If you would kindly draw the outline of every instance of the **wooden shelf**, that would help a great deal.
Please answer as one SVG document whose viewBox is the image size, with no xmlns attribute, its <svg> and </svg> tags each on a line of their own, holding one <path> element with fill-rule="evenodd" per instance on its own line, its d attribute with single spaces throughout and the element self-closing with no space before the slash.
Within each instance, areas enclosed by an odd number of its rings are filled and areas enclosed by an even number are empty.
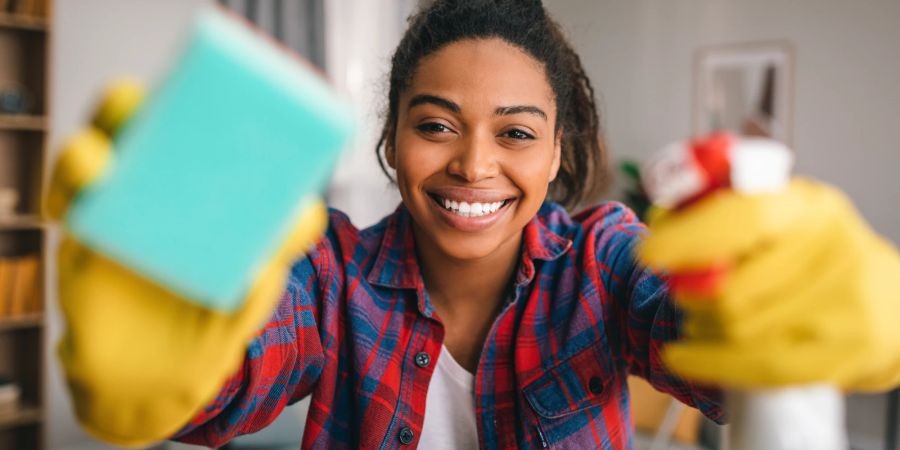
<svg viewBox="0 0 900 450">
<path fill-rule="evenodd" d="M 0 450 L 44 449 L 46 398 L 45 389 L 47 369 L 43 352 L 49 320 L 45 312 L 36 310 L 46 303 L 44 288 L 47 236 L 50 226 L 40 215 L 40 201 L 46 166 L 47 132 L 50 128 L 48 83 L 50 74 L 49 47 L 51 41 L 53 0 L 0 1 L 0 52 L 0 79 L 17 85 L 30 96 L 28 114 L 0 114 L 0 186 L 17 190 L 21 202 L 17 209 L 0 216 L 0 257 L 3 261 L 3 283 L 9 287 L 7 280 L 15 278 L 16 308 L 4 303 L 4 316 L 0 318 L 0 372 L 13 379 L 21 388 L 21 399 L 17 410 L 0 415 Z M 30 261 L 28 265 L 14 265 L 11 270 L 6 262 L 20 258 Z M 25 286 L 37 289 L 20 305 Z M 14 309 L 18 314 L 8 315 Z"/>
<path fill-rule="evenodd" d="M 43 326 L 44 322 L 43 312 L 38 312 L 36 313 L 29 313 L 14 317 L 8 317 L 0 318 L 0 332 L 24 329 L 35 328 Z"/>
<path fill-rule="evenodd" d="M 0 29 L 13 29 L 43 32 L 49 30 L 49 22 L 46 18 L 40 17 L 34 17 L 18 14 L 0 13 Z"/>
<path fill-rule="evenodd" d="M 44 116 L 28 115 L 0 114 L 0 129 L 18 130 L 45 131 L 47 128 L 47 121 Z"/>
<path fill-rule="evenodd" d="M 44 224 L 38 215 L 19 215 L 18 216 L 0 217 L 0 231 L 19 230 L 40 229 L 44 227 Z"/>
<path fill-rule="evenodd" d="M 18 426 L 40 423 L 43 419 L 43 414 L 41 409 L 27 405 L 20 408 L 19 410 L 9 414 L 0 414 L 0 429 L 10 428 Z"/>
</svg>

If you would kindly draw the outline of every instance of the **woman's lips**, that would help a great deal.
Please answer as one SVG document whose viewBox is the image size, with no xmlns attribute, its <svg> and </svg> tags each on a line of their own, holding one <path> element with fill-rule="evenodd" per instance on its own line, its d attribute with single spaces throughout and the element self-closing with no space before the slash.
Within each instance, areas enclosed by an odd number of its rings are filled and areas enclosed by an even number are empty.
<svg viewBox="0 0 900 450">
<path fill-rule="evenodd" d="M 445 197 L 436 193 L 429 193 L 430 205 L 436 210 L 443 221 L 452 227 L 465 232 L 476 232 L 486 229 L 498 221 L 506 212 L 515 198 L 503 197 L 493 193 L 482 192 L 475 195 L 461 195 L 454 197 Z M 476 201 L 476 199 L 484 199 L 484 201 Z"/>
<path fill-rule="evenodd" d="M 429 195 L 460 202 L 491 203 L 504 201 L 518 196 L 518 194 L 489 189 L 476 189 L 452 186 L 446 186 L 437 188 L 430 188 L 425 191 Z"/>
</svg>

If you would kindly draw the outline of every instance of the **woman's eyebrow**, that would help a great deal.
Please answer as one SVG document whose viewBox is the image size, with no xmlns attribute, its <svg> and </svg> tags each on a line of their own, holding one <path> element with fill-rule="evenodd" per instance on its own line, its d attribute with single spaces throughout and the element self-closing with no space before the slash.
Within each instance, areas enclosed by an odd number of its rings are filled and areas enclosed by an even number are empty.
<svg viewBox="0 0 900 450">
<path fill-rule="evenodd" d="M 461 109 L 459 105 L 452 101 L 435 95 L 425 94 L 420 94 L 410 98 L 408 109 L 411 109 L 416 106 L 423 104 L 432 104 L 443 108 L 449 110 L 454 113 L 459 113 Z"/>
<path fill-rule="evenodd" d="M 419 94 L 412 97 L 409 102 L 408 109 L 411 109 L 416 106 L 424 104 L 432 104 L 444 108 L 454 113 L 458 113 L 462 110 L 457 103 L 439 96 L 430 94 Z M 535 115 L 546 121 L 547 117 L 546 113 L 538 107 L 529 105 L 518 105 L 514 106 L 507 106 L 495 108 L 494 115 L 510 115 L 522 113 L 526 113 Z"/>
<path fill-rule="evenodd" d="M 525 105 L 519 105 L 515 106 L 498 107 L 493 114 L 498 115 L 511 115 L 515 114 L 524 113 L 532 114 L 538 116 L 544 120 L 547 121 L 547 116 L 545 112 L 539 108 L 535 106 Z"/>
</svg>

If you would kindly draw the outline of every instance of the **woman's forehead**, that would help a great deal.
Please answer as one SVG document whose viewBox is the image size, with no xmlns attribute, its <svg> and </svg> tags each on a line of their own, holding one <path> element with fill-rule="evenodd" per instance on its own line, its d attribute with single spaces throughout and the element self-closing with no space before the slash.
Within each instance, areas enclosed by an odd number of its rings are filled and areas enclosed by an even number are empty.
<svg viewBox="0 0 900 450">
<path fill-rule="evenodd" d="M 406 102 L 418 94 L 436 95 L 450 100 L 458 104 L 464 109 L 481 106 L 489 108 L 503 106 L 533 104 L 551 108 L 554 104 L 554 95 L 542 64 L 524 51 L 498 38 L 472 40 L 468 39 L 450 44 L 420 60 L 410 84 L 403 96 Z"/>
</svg>

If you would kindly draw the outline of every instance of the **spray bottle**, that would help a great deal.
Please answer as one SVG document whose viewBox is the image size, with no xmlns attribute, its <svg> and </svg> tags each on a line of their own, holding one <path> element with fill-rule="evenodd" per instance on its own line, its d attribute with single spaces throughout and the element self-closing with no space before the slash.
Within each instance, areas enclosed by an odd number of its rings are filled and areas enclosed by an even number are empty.
<svg viewBox="0 0 900 450">
<path fill-rule="evenodd" d="M 726 133 L 716 133 L 706 137 L 667 146 L 645 164 L 641 171 L 644 188 L 654 205 L 671 210 L 683 209 L 719 189 L 729 189 L 748 194 L 771 192 L 783 189 L 788 183 L 793 162 L 793 153 L 780 142 L 762 138 L 739 138 Z M 726 393 L 726 403 L 731 425 L 725 437 L 726 449 L 735 450 L 842 450 L 848 448 L 844 420 L 844 397 L 836 387 L 824 384 L 814 384 L 781 388 L 745 391 L 733 390 Z M 694 292 L 709 292 L 727 271 L 730 263 L 724 262 L 697 272 L 678 274 L 673 279 L 672 289 L 688 289 Z"/>
</svg>

